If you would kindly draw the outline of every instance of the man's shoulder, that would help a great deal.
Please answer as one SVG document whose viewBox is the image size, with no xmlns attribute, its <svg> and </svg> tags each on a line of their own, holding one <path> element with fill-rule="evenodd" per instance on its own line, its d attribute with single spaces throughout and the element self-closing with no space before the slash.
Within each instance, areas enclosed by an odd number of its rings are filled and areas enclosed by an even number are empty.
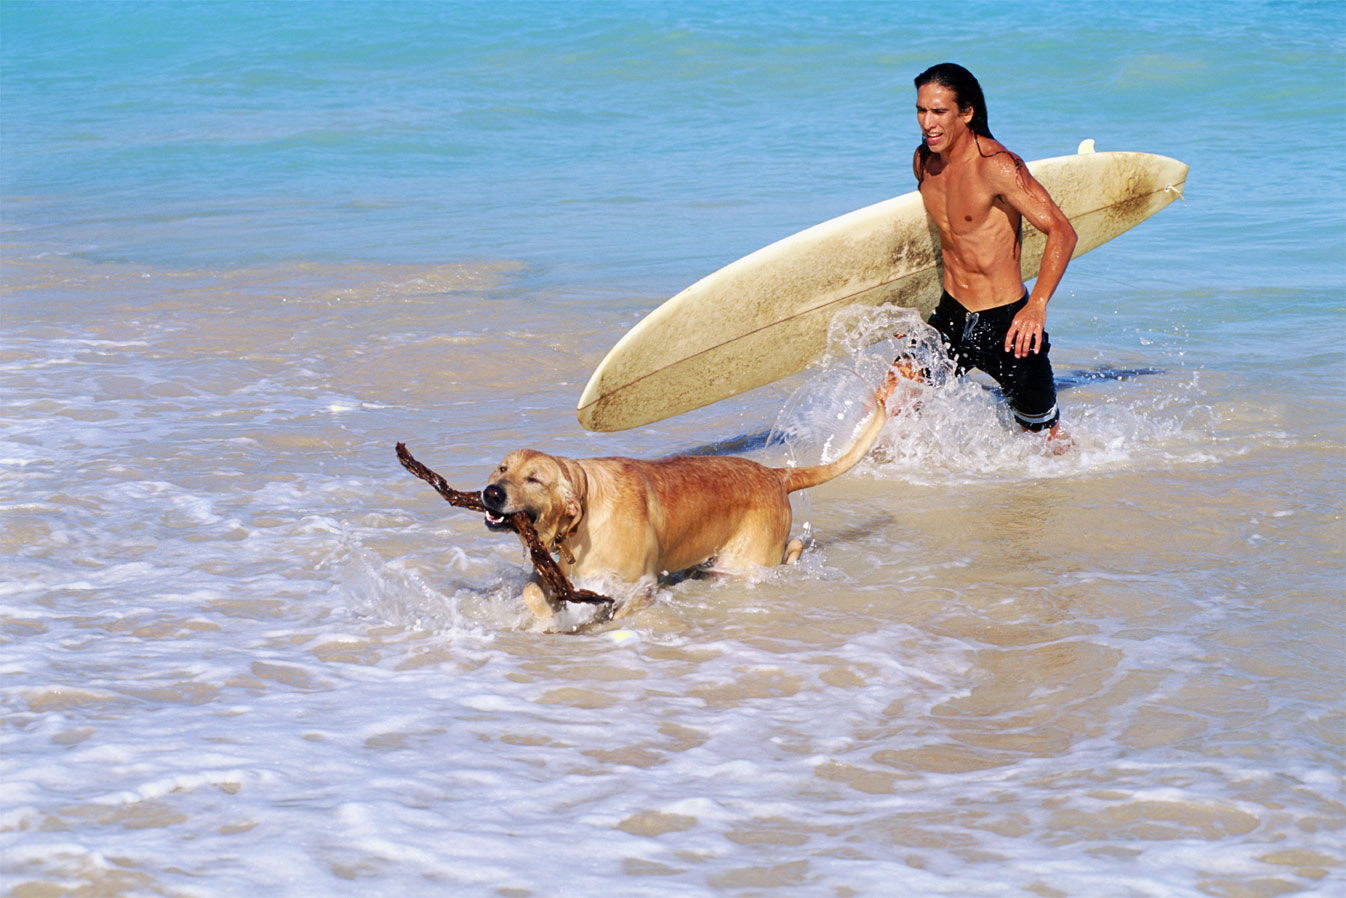
<svg viewBox="0 0 1346 898">
<path fill-rule="evenodd" d="M 978 164 L 985 168 L 991 168 L 1002 170 L 1007 168 L 1011 170 L 1017 165 L 1022 165 L 1022 159 L 997 140 L 986 138 L 979 138 L 977 142 L 977 150 Z"/>
<path fill-rule="evenodd" d="M 975 163 L 982 177 L 994 183 L 1016 182 L 1022 184 L 1027 173 L 1027 168 L 1021 157 L 1007 148 L 998 141 L 982 137 L 978 142 L 979 153 Z"/>
</svg>

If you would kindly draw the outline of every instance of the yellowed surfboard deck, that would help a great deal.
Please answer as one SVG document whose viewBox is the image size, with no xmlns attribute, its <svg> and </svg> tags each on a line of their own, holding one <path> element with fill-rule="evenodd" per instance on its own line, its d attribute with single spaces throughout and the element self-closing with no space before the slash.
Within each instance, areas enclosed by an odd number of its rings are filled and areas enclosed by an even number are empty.
<svg viewBox="0 0 1346 898">
<path fill-rule="evenodd" d="M 578 403 L 579 423 L 593 431 L 616 431 L 651 423 L 769 384 L 801 370 L 825 352 L 829 322 L 839 310 L 855 303 L 909 306 L 928 316 L 941 295 L 942 271 L 937 230 L 925 212 L 919 193 L 912 192 L 837 217 L 773 243 L 710 274 L 657 307 L 618 341 L 594 372 Z M 1077 154 L 1029 162 L 1029 169 L 1070 219 L 1078 235 L 1076 258 L 1149 218 L 1181 196 L 1189 166 L 1166 156 L 1129 152 L 1093 152 L 1091 140 L 1083 142 Z M 1043 233 L 1024 221 L 1022 268 L 1025 281 L 1036 276 L 1045 241 Z"/>
</svg>

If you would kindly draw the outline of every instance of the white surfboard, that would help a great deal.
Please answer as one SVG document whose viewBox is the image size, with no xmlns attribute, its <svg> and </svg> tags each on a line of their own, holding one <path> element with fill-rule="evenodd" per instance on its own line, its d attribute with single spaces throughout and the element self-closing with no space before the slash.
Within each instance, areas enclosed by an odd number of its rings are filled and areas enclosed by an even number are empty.
<svg viewBox="0 0 1346 898">
<path fill-rule="evenodd" d="M 595 370 L 578 403 L 579 423 L 593 431 L 622 430 L 657 421 L 766 385 L 803 369 L 825 351 L 829 323 L 838 310 L 856 303 L 910 306 L 928 317 L 942 292 L 942 268 L 937 230 L 924 210 L 919 192 L 912 192 L 855 211 L 794 234 L 738 260 L 696 282 L 653 310 L 618 342 Z M 1079 237 L 1072 257 L 1086 253 L 1148 218 L 1181 196 L 1189 166 L 1166 156 L 1127 152 L 1093 153 L 1092 141 L 1083 142 L 1078 154 L 1029 162 L 1029 169 L 1070 219 Z M 1025 281 L 1036 276 L 1046 236 L 1024 221 L 1022 271 Z"/>
</svg>

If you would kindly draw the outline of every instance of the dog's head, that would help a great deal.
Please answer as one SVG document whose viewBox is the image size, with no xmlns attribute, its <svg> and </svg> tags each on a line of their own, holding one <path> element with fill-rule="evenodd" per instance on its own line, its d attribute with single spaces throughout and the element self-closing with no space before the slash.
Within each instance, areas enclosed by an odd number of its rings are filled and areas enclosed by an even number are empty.
<svg viewBox="0 0 1346 898">
<path fill-rule="evenodd" d="M 527 514 L 541 540 L 547 544 L 573 530 L 582 518 L 587 481 L 582 467 L 573 460 L 549 455 L 529 449 L 513 451 L 504 458 L 492 473 L 482 494 L 483 503 L 486 507 L 486 526 L 493 530 L 511 530 L 508 517 L 519 512 Z"/>
</svg>

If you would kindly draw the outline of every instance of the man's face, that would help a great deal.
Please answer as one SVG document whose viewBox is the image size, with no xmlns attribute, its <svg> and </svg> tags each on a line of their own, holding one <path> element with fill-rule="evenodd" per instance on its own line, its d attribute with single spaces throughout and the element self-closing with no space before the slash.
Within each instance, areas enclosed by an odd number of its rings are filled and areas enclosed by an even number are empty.
<svg viewBox="0 0 1346 898">
<path fill-rule="evenodd" d="M 975 111 L 972 107 L 960 111 L 954 92 L 949 88 L 934 82 L 929 82 L 918 89 L 916 107 L 919 127 L 927 145 L 932 152 L 941 153 L 947 151 L 968 133 L 968 125 Z"/>
</svg>

